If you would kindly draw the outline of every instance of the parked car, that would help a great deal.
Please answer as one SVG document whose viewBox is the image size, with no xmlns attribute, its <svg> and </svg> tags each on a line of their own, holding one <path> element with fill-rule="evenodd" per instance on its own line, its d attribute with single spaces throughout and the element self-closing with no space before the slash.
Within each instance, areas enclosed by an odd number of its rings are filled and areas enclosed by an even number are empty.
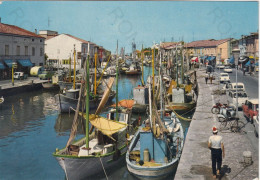
<svg viewBox="0 0 260 180">
<path fill-rule="evenodd" d="M 220 73 L 220 83 L 226 82 L 230 82 L 230 79 L 228 73 Z"/>
<path fill-rule="evenodd" d="M 223 64 L 218 64 L 217 63 L 216 68 L 220 69 L 224 69 L 225 65 Z"/>
<path fill-rule="evenodd" d="M 236 91 L 236 89 L 239 91 L 245 91 L 245 87 L 243 83 L 239 82 L 238 82 L 236 86 L 236 83 L 228 83 L 224 85 L 221 91 L 223 92 L 221 93 L 226 93 L 230 91 Z"/>
<path fill-rule="evenodd" d="M 50 71 L 45 71 L 47 70 L 44 71 L 40 74 L 37 76 L 42 80 L 46 80 L 50 79 L 51 81 L 53 74 L 54 76 L 54 72 Z"/>
<path fill-rule="evenodd" d="M 254 116 L 253 119 L 254 132 L 256 137 L 260 136 L 259 135 L 259 116 Z"/>
<path fill-rule="evenodd" d="M 230 66 L 226 66 L 224 69 L 224 72 L 231 73 L 232 73 L 232 68 Z"/>
<path fill-rule="evenodd" d="M 253 123 L 253 118 L 254 116 L 258 116 L 258 112 L 259 104 L 258 99 L 249 99 L 251 100 L 246 100 L 245 104 L 243 105 L 242 106 L 244 116 L 252 123 Z"/>
<path fill-rule="evenodd" d="M 245 104 L 246 100 L 248 100 L 248 96 L 247 96 L 246 92 L 242 91 L 238 91 L 236 94 L 236 91 L 230 91 L 228 95 L 228 99 L 230 103 L 231 102 L 236 108 L 236 97 L 238 94 L 238 109 L 242 109 L 242 105 Z"/>
<path fill-rule="evenodd" d="M 14 72 L 14 79 L 18 79 L 22 80 L 27 78 L 29 76 L 26 74 L 23 73 L 25 72 Z"/>
</svg>

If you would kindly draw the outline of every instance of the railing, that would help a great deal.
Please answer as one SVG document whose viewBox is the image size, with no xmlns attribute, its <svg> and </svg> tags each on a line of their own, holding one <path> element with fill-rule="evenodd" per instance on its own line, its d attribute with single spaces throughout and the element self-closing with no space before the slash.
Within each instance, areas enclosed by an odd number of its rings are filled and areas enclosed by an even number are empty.
<svg viewBox="0 0 260 180">
<path fill-rule="evenodd" d="M 31 56 L 27 55 L 29 56 L 22 55 L 18 56 L 20 55 L 10 55 L 6 56 L 4 55 L 0 55 L 0 60 L 9 59 L 15 60 L 22 59 L 30 59 Z"/>
</svg>

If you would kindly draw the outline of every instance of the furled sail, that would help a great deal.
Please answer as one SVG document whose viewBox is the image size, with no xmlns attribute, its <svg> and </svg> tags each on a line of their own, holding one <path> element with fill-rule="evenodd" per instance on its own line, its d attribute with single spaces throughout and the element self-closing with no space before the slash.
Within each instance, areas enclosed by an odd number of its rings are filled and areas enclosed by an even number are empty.
<svg viewBox="0 0 260 180">
<path fill-rule="evenodd" d="M 95 114 L 99 114 L 103 108 L 107 101 L 109 97 L 109 95 L 111 91 L 112 86 L 115 78 L 114 77 L 110 77 L 108 81 L 108 86 L 104 93 L 99 105 L 97 109 Z"/>
</svg>

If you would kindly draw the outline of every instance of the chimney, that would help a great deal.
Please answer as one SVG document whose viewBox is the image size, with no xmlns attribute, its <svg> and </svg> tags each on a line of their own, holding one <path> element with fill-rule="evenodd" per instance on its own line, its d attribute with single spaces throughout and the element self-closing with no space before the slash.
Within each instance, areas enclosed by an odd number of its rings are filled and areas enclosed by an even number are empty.
<svg viewBox="0 0 260 180">
<path fill-rule="evenodd" d="M 37 34 L 37 29 L 35 29 L 35 34 Z"/>
</svg>

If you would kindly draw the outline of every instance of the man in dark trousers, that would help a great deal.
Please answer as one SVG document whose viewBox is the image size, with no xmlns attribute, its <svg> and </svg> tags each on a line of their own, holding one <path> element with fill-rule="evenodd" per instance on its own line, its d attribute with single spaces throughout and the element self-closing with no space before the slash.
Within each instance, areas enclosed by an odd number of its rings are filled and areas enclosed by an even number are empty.
<svg viewBox="0 0 260 180">
<path fill-rule="evenodd" d="M 207 85 L 208 78 L 208 74 L 205 75 L 205 81 Z"/>
<path fill-rule="evenodd" d="M 220 175 L 221 168 L 222 162 L 222 156 L 225 157 L 224 145 L 222 141 L 222 137 L 218 135 L 218 131 L 216 127 L 213 127 L 212 129 L 213 135 L 209 137 L 208 146 L 208 147 L 211 151 L 212 166 L 213 178 L 215 178 Z M 217 168 L 216 170 L 216 166 L 217 164 Z"/>
</svg>

